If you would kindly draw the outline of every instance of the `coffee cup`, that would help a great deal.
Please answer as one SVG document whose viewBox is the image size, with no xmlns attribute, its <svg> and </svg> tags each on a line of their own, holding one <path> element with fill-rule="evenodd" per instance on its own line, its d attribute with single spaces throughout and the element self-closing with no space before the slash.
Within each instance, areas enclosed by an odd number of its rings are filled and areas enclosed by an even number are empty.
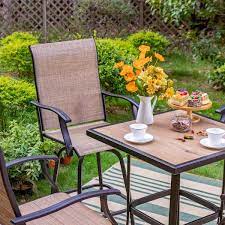
<svg viewBox="0 0 225 225">
<path fill-rule="evenodd" d="M 209 144 L 212 145 L 217 146 L 215 145 L 220 145 L 223 139 L 224 133 L 225 135 L 225 130 L 224 130 L 220 128 L 208 128 L 206 131 L 208 135 Z"/>
<path fill-rule="evenodd" d="M 136 123 L 138 124 L 132 124 L 129 126 L 132 133 L 133 133 L 133 137 L 137 140 L 142 140 L 144 137 L 146 133 L 147 127 L 148 126 L 144 124 L 140 124 Z"/>
</svg>

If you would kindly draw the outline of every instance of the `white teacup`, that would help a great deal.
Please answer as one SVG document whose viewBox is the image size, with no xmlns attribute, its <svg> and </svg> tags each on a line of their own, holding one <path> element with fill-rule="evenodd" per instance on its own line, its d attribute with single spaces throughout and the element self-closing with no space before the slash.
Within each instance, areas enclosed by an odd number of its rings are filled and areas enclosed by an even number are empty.
<svg viewBox="0 0 225 225">
<path fill-rule="evenodd" d="M 224 133 L 225 135 L 225 130 L 224 130 L 220 128 L 208 128 L 206 131 L 208 135 L 209 144 L 212 145 L 220 145 L 223 139 Z"/>
<path fill-rule="evenodd" d="M 136 123 L 138 124 L 132 124 L 129 126 L 131 131 L 133 134 L 133 135 L 136 140 L 142 140 L 144 137 L 146 133 L 147 127 L 148 126 L 144 124 L 140 124 Z"/>
</svg>

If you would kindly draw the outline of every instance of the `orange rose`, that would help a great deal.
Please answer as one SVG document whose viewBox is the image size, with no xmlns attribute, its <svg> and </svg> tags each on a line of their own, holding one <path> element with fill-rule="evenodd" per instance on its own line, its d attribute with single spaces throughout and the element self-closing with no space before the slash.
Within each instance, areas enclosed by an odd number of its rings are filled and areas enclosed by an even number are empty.
<svg viewBox="0 0 225 225">
<path fill-rule="evenodd" d="M 166 60 L 165 59 L 162 55 L 158 53 L 154 53 L 154 55 L 158 60 L 162 62 Z"/>
<path fill-rule="evenodd" d="M 124 66 L 124 62 L 123 61 L 116 63 L 114 66 L 114 68 L 122 68 Z"/>
<path fill-rule="evenodd" d="M 139 59 L 144 59 L 146 55 L 146 52 L 141 52 L 139 56 Z"/>
<path fill-rule="evenodd" d="M 136 70 L 136 75 L 139 76 L 141 72 L 141 70 Z"/>
<path fill-rule="evenodd" d="M 122 68 L 122 71 L 120 73 L 121 76 L 125 76 L 126 74 L 133 73 L 133 67 L 128 65 L 124 65 Z"/>
<path fill-rule="evenodd" d="M 134 73 L 130 73 L 126 75 L 125 74 L 124 79 L 128 82 L 129 82 L 133 80 L 136 80 L 135 74 Z"/>
<path fill-rule="evenodd" d="M 140 47 L 139 45 L 139 50 L 142 52 L 146 53 L 146 52 L 150 51 L 150 46 L 145 45 L 141 45 Z"/>
<path fill-rule="evenodd" d="M 128 91 L 133 93 L 137 91 L 138 89 L 136 85 L 135 81 L 132 81 L 130 82 L 126 85 L 127 92 Z"/>
<path fill-rule="evenodd" d="M 133 63 L 133 66 L 137 69 L 142 69 L 143 66 L 147 63 L 151 61 L 152 61 L 152 57 L 145 57 L 147 58 L 135 60 Z"/>
</svg>

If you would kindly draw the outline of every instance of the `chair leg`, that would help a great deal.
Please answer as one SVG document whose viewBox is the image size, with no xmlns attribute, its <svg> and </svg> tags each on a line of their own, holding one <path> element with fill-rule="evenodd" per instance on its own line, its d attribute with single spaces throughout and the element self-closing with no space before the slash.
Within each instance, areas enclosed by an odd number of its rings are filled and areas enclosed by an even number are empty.
<svg viewBox="0 0 225 225">
<path fill-rule="evenodd" d="M 101 160 L 101 156 L 99 151 L 97 154 L 96 152 L 97 164 L 98 169 L 99 185 L 101 191 L 103 188 L 103 182 L 102 171 Z M 105 204 L 104 203 L 103 201 L 105 200 L 101 197 L 100 196 L 100 200 L 101 212 L 104 212 L 104 208 L 103 208 Z"/>
<path fill-rule="evenodd" d="M 221 222 L 223 218 L 224 203 L 224 201 L 225 200 L 221 199 L 220 211 L 219 216 L 217 223 L 219 224 L 225 224 L 225 222 L 223 222 L 221 223 Z M 222 195 L 225 194 L 225 159 L 224 161 L 223 176 L 223 180 L 222 191 Z"/>
<path fill-rule="evenodd" d="M 126 191 L 127 189 L 127 174 L 125 164 L 122 156 L 119 151 L 112 149 L 113 150 L 108 150 L 118 157 L 120 164 L 123 178 L 125 187 Z"/>
<path fill-rule="evenodd" d="M 102 201 L 101 203 L 103 207 L 103 210 L 104 214 L 109 220 L 112 224 L 113 225 L 118 225 L 118 224 L 112 215 L 110 211 L 108 206 L 107 197 L 102 197 Z"/>
<path fill-rule="evenodd" d="M 82 192 L 82 168 L 84 157 L 79 157 L 78 162 L 78 182 L 77 187 L 78 185 L 77 192 L 79 194 L 83 193 Z"/>
</svg>

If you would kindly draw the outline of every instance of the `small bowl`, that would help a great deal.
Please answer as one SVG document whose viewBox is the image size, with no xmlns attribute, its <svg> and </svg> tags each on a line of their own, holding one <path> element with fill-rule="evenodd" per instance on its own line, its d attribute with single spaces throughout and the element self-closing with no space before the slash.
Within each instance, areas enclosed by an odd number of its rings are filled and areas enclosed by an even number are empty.
<svg viewBox="0 0 225 225">
<path fill-rule="evenodd" d="M 190 118 L 186 115 L 177 115 L 173 117 L 171 121 L 171 125 L 172 129 L 178 132 L 184 133 L 190 131 L 192 126 L 192 122 Z"/>
</svg>

